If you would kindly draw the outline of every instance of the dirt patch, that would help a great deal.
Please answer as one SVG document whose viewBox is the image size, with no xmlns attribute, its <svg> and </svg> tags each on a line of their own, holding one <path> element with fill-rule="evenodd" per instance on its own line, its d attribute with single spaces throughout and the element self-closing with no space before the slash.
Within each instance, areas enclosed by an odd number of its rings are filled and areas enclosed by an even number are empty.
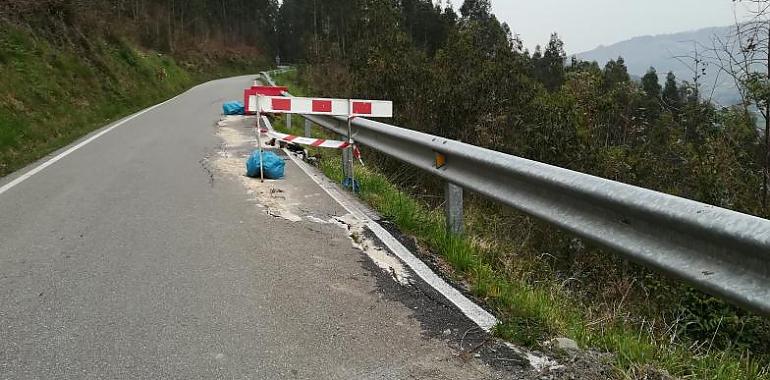
<svg viewBox="0 0 770 380">
<path fill-rule="evenodd" d="M 256 119 L 252 117 L 236 116 L 226 116 L 218 122 L 217 134 L 223 141 L 216 157 L 211 160 L 215 171 L 224 175 L 238 178 L 255 204 L 269 215 L 292 222 L 309 222 L 319 224 L 333 224 L 345 229 L 353 246 L 363 252 L 381 269 L 401 285 L 408 286 L 412 284 L 412 274 L 401 261 L 369 237 L 365 232 L 365 223 L 350 214 L 339 216 L 320 216 L 309 213 L 303 205 L 314 194 L 308 195 L 287 180 L 267 180 L 263 181 L 245 176 L 245 162 L 257 145 L 255 130 Z M 273 149 L 272 147 L 263 145 L 263 149 Z M 276 151 L 279 155 L 283 155 L 283 151 Z M 264 137 L 263 144 L 268 140 Z"/>
<path fill-rule="evenodd" d="M 534 378 L 538 380 L 585 380 L 608 379 L 617 379 L 621 378 L 617 370 L 609 364 L 610 356 L 606 354 L 597 353 L 592 351 L 581 351 L 568 358 L 560 358 L 558 362 L 562 363 L 557 367 L 548 368 L 541 370 Z"/>
<path fill-rule="evenodd" d="M 246 188 L 248 193 L 256 203 L 258 208 L 263 208 L 268 215 L 294 222 L 303 221 L 299 207 L 302 203 L 302 197 L 284 180 L 266 180 L 262 182 L 258 179 L 250 178 L 245 175 L 246 170 L 245 163 L 247 159 L 257 146 L 256 130 L 250 126 L 255 124 L 255 118 L 240 116 L 227 116 L 218 122 L 217 134 L 223 141 L 217 156 L 213 161 L 214 168 L 220 173 L 238 178 Z M 263 149 L 269 149 L 273 148 L 265 145 L 263 140 Z"/>
</svg>

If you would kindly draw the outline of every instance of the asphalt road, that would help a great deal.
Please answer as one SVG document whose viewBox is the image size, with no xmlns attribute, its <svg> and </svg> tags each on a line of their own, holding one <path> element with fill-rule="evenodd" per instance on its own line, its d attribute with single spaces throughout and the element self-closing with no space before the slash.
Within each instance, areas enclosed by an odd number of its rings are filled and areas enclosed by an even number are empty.
<svg viewBox="0 0 770 380">
<path fill-rule="evenodd" d="M 239 77 L 207 83 L 110 131 L 0 195 L 0 378 L 82 379 L 113 378 L 243 379 L 248 378 L 396 378 L 496 378 L 502 375 L 480 360 L 460 358 L 457 342 L 472 325 L 452 310 L 412 287 L 397 284 L 351 244 L 346 231 L 336 224 L 286 220 L 266 213 L 242 179 L 211 166 L 224 145 L 215 128 L 223 101 L 237 98 L 254 77 Z M 296 207 L 321 219 L 346 213 L 290 163 L 286 184 L 297 190 L 304 203 Z M 0 180 L 2 187 L 36 165 Z"/>
</svg>

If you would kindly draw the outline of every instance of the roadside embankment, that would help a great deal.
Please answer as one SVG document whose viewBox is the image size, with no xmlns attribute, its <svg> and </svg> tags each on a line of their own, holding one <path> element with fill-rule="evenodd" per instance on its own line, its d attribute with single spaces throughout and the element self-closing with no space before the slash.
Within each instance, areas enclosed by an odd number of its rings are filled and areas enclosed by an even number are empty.
<svg viewBox="0 0 770 380">
<path fill-rule="evenodd" d="M 171 97 L 199 83 L 215 78 L 258 70 L 262 65 L 257 57 L 223 57 L 213 58 L 200 55 L 173 56 L 142 48 L 130 39 L 104 35 L 87 35 L 79 29 L 63 27 L 55 32 L 46 31 L 0 20 L 0 177 L 7 175 L 111 121 Z"/>
</svg>

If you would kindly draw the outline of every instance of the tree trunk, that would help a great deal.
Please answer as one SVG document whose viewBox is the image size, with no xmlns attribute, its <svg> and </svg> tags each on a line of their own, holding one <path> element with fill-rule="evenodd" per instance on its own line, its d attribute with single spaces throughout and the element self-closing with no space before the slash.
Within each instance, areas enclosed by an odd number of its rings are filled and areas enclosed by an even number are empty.
<svg viewBox="0 0 770 380">
<path fill-rule="evenodd" d="M 764 210 L 767 210 L 768 192 L 768 185 L 770 174 L 770 98 L 765 99 L 765 109 L 763 114 L 765 121 L 765 141 L 764 146 L 763 185 L 762 206 Z M 768 45 L 766 66 L 768 79 L 770 81 L 770 28 L 768 28 Z"/>
<path fill-rule="evenodd" d="M 317 58 L 319 54 L 318 39 L 318 33 L 317 12 L 317 7 L 316 0 L 314 0 L 313 7 L 313 14 L 314 36 L 314 49 L 315 57 L 313 58 Z"/>
<path fill-rule="evenodd" d="M 765 124 L 764 149 L 763 181 L 763 186 L 762 205 L 765 210 L 767 210 L 768 194 L 768 188 L 770 177 L 770 106 L 769 104 L 764 113 Z"/>
</svg>

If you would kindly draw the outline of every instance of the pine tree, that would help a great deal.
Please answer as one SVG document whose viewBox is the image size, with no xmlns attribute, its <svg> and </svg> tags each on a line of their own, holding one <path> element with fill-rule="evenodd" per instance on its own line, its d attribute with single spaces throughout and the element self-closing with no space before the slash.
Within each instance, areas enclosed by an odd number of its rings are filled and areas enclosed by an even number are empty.
<svg viewBox="0 0 770 380">
<path fill-rule="evenodd" d="M 533 63 L 535 72 L 535 76 L 544 86 L 548 91 L 552 92 L 559 89 L 564 82 L 566 54 L 564 50 L 564 44 L 557 34 L 553 33 L 544 52 L 540 52 L 540 47 L 538 46 L 533 57 Z"/>
<path fill-rule="evenodd" d="M 618 60 L 610 60 L 605 66 L 603 73 L 603 88 L 606 92 L 610 90 L 622 83 L 627 83 L 631 80 L 626 66 L 623 57 L 618 57 Z"/>
<path fill-rule="evenodd" d="M 669 72 L 667 75 L 665 84 L 662 95 L 664 104 L 667 109 L 675 113 L 681 108 L 682 98 L 677 84 L 676 77 L 673 72 Z"/>
<path fill-rule="evenodd" d="M 661 109 L 661 98 L 662 88 L 659 82 L 659 78 L 654 67 L 650 67 L 646 74 L 642 77 L 642 88 L 646 96 L 643 102 L 647 121 L 651 123 L 659 118 Z"/>
<path fill-rule="evenodd" d="M 655 99 L 659 99 L 661 95 L 662 88 L 659 82 L 659 78 L 656 71 L 654 67 L 650 67 L 646 74 L 642 77 L 642 86 L 644 91 L 648 98 Z"/>
</svg>

